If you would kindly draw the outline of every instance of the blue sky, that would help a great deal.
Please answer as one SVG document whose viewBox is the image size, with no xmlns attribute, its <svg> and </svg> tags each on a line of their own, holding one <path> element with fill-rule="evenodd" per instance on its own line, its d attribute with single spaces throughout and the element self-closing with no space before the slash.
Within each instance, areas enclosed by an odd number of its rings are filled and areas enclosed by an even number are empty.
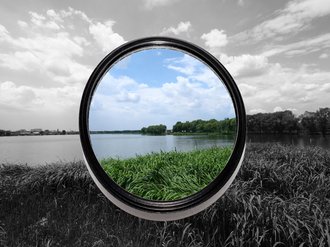
<svg viewBox="0 0 330 247">
<path fill-rule="evenodd" d="M 178 75 L 176 71 L 168 69 L 166 66 L 166 61 L 177 57 L 182 56 L 182 53 L 175 50 L 165 49 L 151 49 L 147 50 L 143 50 L 139 52 L 129 55 L 128 57 L 112 68 L 110 72 L 112 76 L 117 77 L 124 75 L 134 79 L 140 83 L 146 82 L 150 86 L 160 87 L 163 83 L 168 82 L 174 81 L 177 75 Z M 129 65 L 133 64 L 133 66 Z"/>
<path fill-rule="evenodd" d="M 219 120 L 235 116 L 233 105 L 228 93 L 220 79 L 206 65 L 195 58 L 180 51 L 158 48 L 139 51 L 128 56 L 114 65 L 110 69 L 100 82 L 94 93 L 89 118 L 89 125 L 92 130 L 115 130 L 136 129 L 155 124 L 165 124 L 169 130 L 178 121 L 190 121 L 198 119 L 208 120 L 214 118 Z"/>
</svg>

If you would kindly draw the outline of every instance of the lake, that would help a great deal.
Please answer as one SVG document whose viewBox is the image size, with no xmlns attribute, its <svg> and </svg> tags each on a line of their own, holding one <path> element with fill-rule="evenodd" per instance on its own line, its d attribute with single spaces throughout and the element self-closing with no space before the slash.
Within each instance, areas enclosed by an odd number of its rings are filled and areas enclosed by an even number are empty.
<svg viewBox="0 0 330 247">
<path fill-rule="evenodd" d="M 147 136 L 128 134 L 101 134 L 92 136 L 92 144 L 95 148 L 97 157 L 106 157 L 110 156 L 122 158 L 135 156 L 137 154 L 142 154 L 150 152 L 168 151 L 172 150 L 183 151 L 193 150 L 216 145 L 221 146 L 231 145 L 234 141 L 229 137 L 221 137 L 211 138 L 207 136 L 200 135 L 192 136 L 174 136 L 170 135 L 164 136 Z M 59 135 L 57 136 L 20 136 L 0 137 L 0 163 L 19 163 L 23 164 L 36 165 L 61 161 L 65 162 L 83 159 L 79 135 Z M 247 143 L 262 142 L 275 142 L 287 144 L 292 144 L 300 146 L 319 146 L 328 149 L 330 148 L 330 135 L 325 138 L 318 136 L 298 136 L 276 135 L 249 135 L 247 139 Z"/>
<path fill-rule="evenodd" d="M 215 137 L 211 138 L 205 135 L 187 136 L 174 136 L 170 135 L 164 136 L 151 136 L 135 134 L 98 134 L 96 135 L 91 135 L 92 144 L 97 157 L 101 158 L 110 157 L 115 157 L 122 158 L 133 157 L 137 154 L 143 154 L 153 152 L 176 150 L 179 151 L 185 151 L 210 147 L 216 145 L 221 146 L 233 145 L 233 137 Z M 18 136 L 0 137 L 0 163 L 21 163 L 25 164 L 36 165 L 60 161 L 67 162 L 67 161 L 82 160 L 83 158 L 79 135 L 50 135 L 48 136 Z"/>
<path fill-rule="evenodd" d="M 247 137 L 247 143 L 264 143 L 268 142 L 294 145 L 297 146 L 301 147 L 312 146 L 318 146 L 326 149 L 330 149 L 330 136 L 323 137 L 319 135 L 308 135 L 302 136 L 294 135 L 276 134 L 278 135 L 270 134 L 249 134 Z"/>
<path fill-rule="evenodd" d="M 16 136 L 0 137 L 0 163 L 8 163 L 36 165 L 60 161 L 65 161 L 63 162 L 83 159 L 79 135 L 45 135 L 43 136 Z"/>
<path fill-rule="evenodd" d="M 226 136 L 210 137 L 206 135 L 186 135 L 180 136 L 170 135 L 158 136 L 134 134 L 96 134 L 91 136 L 92 144 L 96 157 L 100 159 L 110 157 L 116 157 L 121 158 L 134 157 L 138 154 L 144 154 L 154 152 L 167 151 L 171 151 L 175 150 L 180 151 L 187 151 L 206 148 L 214 146 L 226 146 L 233 145 L 234 141 L 234 136 Z"/>
</svg>

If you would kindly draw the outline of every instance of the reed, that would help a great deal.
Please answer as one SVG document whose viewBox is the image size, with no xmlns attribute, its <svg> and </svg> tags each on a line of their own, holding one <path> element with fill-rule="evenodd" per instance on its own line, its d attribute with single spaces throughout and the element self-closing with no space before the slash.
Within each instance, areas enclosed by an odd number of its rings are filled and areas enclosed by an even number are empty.
<svg viewBox="0 0 330 247">
<path fill-rule="evenodd" d="M 167 152 L 153 153 L 145 155 L 139 155 L 133 158 L 123 160 L 110 158 L 101 160 L 101 164 L 108 175 L 120 186 L 133 194 L 147 199 L 164 201 L 165 200 L 174 200 L 183 198 L 193 194 L 201 190 L 211 182 L 225 167 L 233 149 L 232 147 L 211 147 L 211 148 L 186 152 L 179 152 L 175 151 Z"/>
</svg>

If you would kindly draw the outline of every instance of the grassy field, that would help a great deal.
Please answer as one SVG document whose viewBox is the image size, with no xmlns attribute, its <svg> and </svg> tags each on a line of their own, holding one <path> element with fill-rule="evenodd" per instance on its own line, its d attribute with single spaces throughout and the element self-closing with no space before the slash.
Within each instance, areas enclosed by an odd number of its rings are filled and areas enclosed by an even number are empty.
<svg viewBox="0 0 330 247">
<path fill-rule="evenodd" d="M 115 182 L 128 191 L 135 195 L 140 196 L 146 199 L 159 200 L 172 200 L 184 198 L 199 191 L 211 182 L 224 168 L 232 152 L 233 147 L 212 147 L 212 148 L 187 152 L 178 152 L 174 151 L 168 152 L 153 153 L 128 159 L 122 160 L 112 158 L 101 160 L 101 165 L 107 173 Z"/>
<path fill-rule="evenodd" d="M 208 209 L 192 217 L 172 222 L 154 222 L 138 219 L 123 212 L 111 204 L 96 188 L 83 164 L 79 162 L 67 164 L 55 164 L 37 168 L 33 168 L 22 165 L 1 165 L 0 170 L 0 246 L 130 246 L 134 247 L 159 246 L 188 246 L 192 247 L 203 246 L 330 246 L 330 152 L 319 148 L 300 148 L 289 146 L 260 144 L 248 146 L 242 168 L 234 182 L 224 196 Z"/>
</svg>

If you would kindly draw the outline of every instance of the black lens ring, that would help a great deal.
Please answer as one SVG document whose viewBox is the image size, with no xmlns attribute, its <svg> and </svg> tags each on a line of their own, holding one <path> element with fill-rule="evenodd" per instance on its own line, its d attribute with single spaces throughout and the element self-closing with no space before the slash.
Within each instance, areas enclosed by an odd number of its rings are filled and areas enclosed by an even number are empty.
<svg viewBox="0 0 330 247">
<path fill-rule="evenodd" d="M 118 204 L 127 206 L 124 210 L 130 213 L 143 218 L 159 220 L 168 220 L 180 218 L 180 212 L 184 215 L 191 215 L 203 210 L 198 205 L 202 204 L 208 205 L 207 201 L 214 197 L 224 186 L 230 184 L 236 174 L 242 160 L 245 148 L 246 132 L 246 117 L 244 105 L 241 95 L 232 77 L 222 64 L 218 60 L 205 50 L 191 43 L 182 40 L 166 37 L 148 37 L 128 42 L 114 50 L 109 54 L 100 62 L 91 75 L 87 83 L 81 99 L 79 118 L 80 139 L 87 166 L 94 180 L 105 195 L 120 203 L 115 203 L 118 207 Z M 185 198 L 173 201 L 157 201 L 147 200 L 136 196 L 128 192 L 116 184 L 104 171 L 98 161 L 93 151 L 89 134 L 89 108 L 93 94 L 99 82 L 103 76 L 109 69 L 113 65 L 121 59 L 130 54 L 139 50 L 158 47 L 163 48 L 170 48 L 185 52 L 199 59 L 211 68 L 224 84 L 232 99 L 235 108 L 237 129 L 236 140 L 234 150 L 225 167 L 221 172 L 210 184 L 200 191 L 192 195 Z M 170 217 L 172 212 L 176 216 Z M 198 211 L 194 210 L 195 207 Z"/>
</svg>

